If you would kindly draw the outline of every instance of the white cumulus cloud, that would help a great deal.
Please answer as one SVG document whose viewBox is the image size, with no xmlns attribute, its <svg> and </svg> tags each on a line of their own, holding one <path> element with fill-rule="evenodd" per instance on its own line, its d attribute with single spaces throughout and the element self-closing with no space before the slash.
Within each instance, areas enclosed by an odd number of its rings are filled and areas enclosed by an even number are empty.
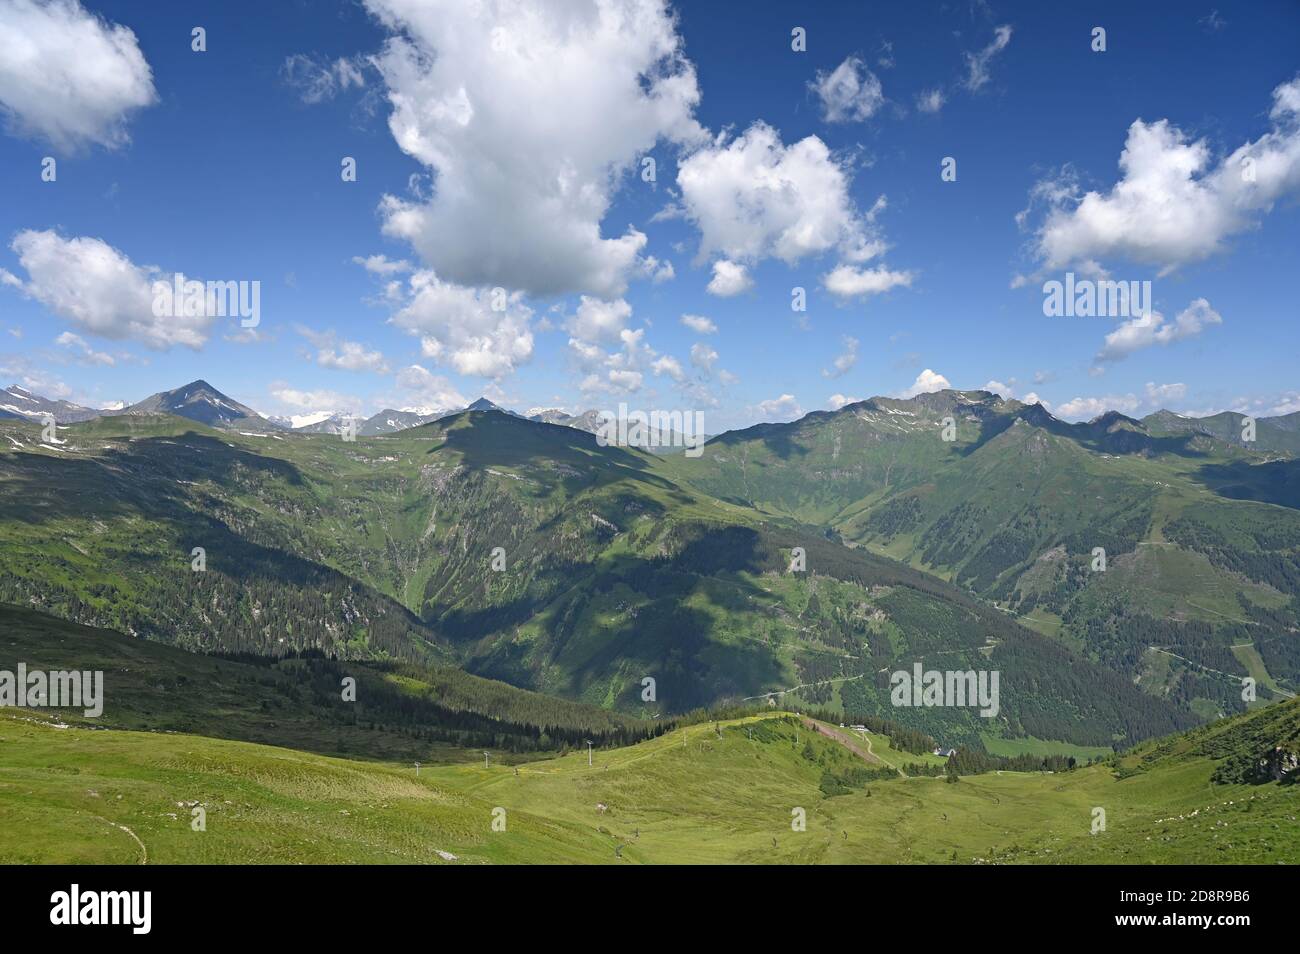
<svg viewBox="0 0 1300 954">
<path fill-rule="evenodd" d="M 1114 331 L 1106 335 L 1103 346 L 1094 360 L 1098 363 L 1119 361 L 1140 350 L 1157 345 L 1165 346 L 1181 340 L 1198 336 L 1207 326 L 1221 324 L 1222 318 L 1203 297 L 1192 302 L 1171 321 L 1167 321 L 1161 313 L 1154 311 L 1126 322 Z"/>
<path fill-rule="evenodd" d="M 29 277 L 25 282 L 11 275 L 5 282 L 87 333 L 110 339 L 132 339 L 158 351 L 181 345 L 197 349 L 207 340 L 214 318 L 211 313 L 194 315 L 154 314 L 153 282 L 158 281 L 172 282 L 174 276 L 153 266 L 137 266 L 122 252 L 98 238 L 86 237 L 65 238 L 53 231 L 24 230 L 17 234 L 10 245 Z"/>
<path fill-rule="evenodd" d="M 824 287 L 835 296 L 844 299 L 855 298 L 884 293 L 896 287 L 910 287 L 914 279 L 914 273 L 907 271 L 895 271 L 882 266 L 866 269 L 856 268 L 850 265 L 839 265 L 823 277 Z"/>
<path fill-rule="evenodd" d="M 423 411 L 452 410 L 465 407 L 469 402 L 444 376 L 437 375 L 417 363 L 400 370 L 396 377 L 398 393 L 393 400 L 386 402 L 402 409 L 415 408 Z"/>
<path fill-rule="evenodd" d="M 1068 420 L 1091 420 L 1107 412 L 1113 410 L 1128 415 L 1135 413 L 1141 405 L 1141 400 L 1134 394 L 1115 394 L 1099 397 L 1077 397 L 1058 406 L 1054 409 L 1055 416 Z"/>
<path fill-rule="evenodd" d="M 760 418 L 767 420 L 790 420 L 803 416 L 803 412 L 797 399 L 792 394 L 784 393 L 776 398 L 760 401 L 754 410 Z"/>
<path fill-rule="evenodd" d="M 927 368 L 918 374 L 912 385 L 901 392 L 898 397 L 905 399 L 911 398 L 923 393 L 928 393 L 952 388 L 949 380 L 944 376 Z"/>
<path fill-rule="evenodd" d="M 753 262 L 772 256 L 792 265 L 804 257 L 837 248 L 858 254 L 867 241 L 866 222 L 858 213 L 849 192 L 850 175 L 821 139 L 812 135 L 786 147 L 774 129 L 759 121 L 736 139 L 722 133 L 711 145 L 698 149 L 679 164 L 678 180 L 685 216 L 697 225 L 701 234 L 699 255 L 702 260 L 717 255 L 733 262 Z"/>
<path fill-rule="evenodd" d="M 661 375 L 666 375 L 679 383 L 683 382 L 686 377 L 686 373 L 678 360 L 670 355 L 662 355 L 652 363 L 651 367 L 656 376 Z"/>
<path fill-rule="evenodd" d="M 1133 121 L 1119 162 L 1121 177 L 1108 191 L 1082 191 L 1071 170 L 1037 184 L 1031 193 L 1031 206 L 1019 217 L 1023 225 L 1036 205 L 1047 210 L 1033 237 L 1034 253 L 1048 271 L 1116 257 L 1159 266 L 1163 272 L 1222 251 L 1228 238 L 1252 227 L 1280 199 L 1300 189 L 1300 80 L 1300 76 L 1273 90 L 1272 130 L 1216 161 L 1206 139 L 1192 141 L 1166 118 L 1155 122 Z"/>
<path fill-rule="evenodd" d="M 353 371 L 366 371 L 386 375 L 390 369 L 382 353 L 359 342 L 343 340 L 333 331 L 319 332 L 302 325 L 296 325 L 295 330 L 310 341 L 317 349 L 315 359 L 318 365 L 329 368 Z"/>
<path fill-rule="evenodd" d="M 703 316 L 688 314 L 683 314 L 680 319 L 682 324 L 699 334 L 713 334 L 717 332 L 717 325 L 710 319 Z"/>
<path fill-rule="evenodd" d="M 725 259 L 719 259 L 713 263 L 713 275 L 706 288 L 707 292 L 718 297 L 733 297 L 746 291 L 753 286 L 753 281 L 744 265 Z"/>
<path fill-rule="evenodd" d="M 44 140 L 63 152 L 74 152 L 94 143 L 114 149 L 129 141 L 126 124 L 131 113 L 157 101 L 151 70 L 132 31 L 89 12 L 76 0 L 6 0 L 0 4 L 0 107 L 10 131 L 16 135 Z"/>
<path fill-rule="evenodd" d="M 690 144 L 704 135 L 692 115 L 700 96 L 693 67 L 685 58 L 675 20 L 662 0 L 491 0 L 475 4 L 456 0 L 364 0 L 391 35 L 374 61 L 383 78 L 391 108 L 389 127 L 399 147 L 434 172 L 433 196 L 409 200 L 388 195 L 381 204 L 385 233 L 407 240 L 444 280 L 467 286 L 501 286 L 541 295 L 580 291 L 610 299 L 621 294 L 647 242 L 644 234 L 629 226 L 621 236 L 604 237 L 600 227 L 621 177 L 658 143 Z"/>
<path fill-rule="evenodd" d="M 389 320 L 396 326 L 420 338 L 422 354 L 461 374 L 496 379 L 509 375 L 532 358 L 534 342 L 531 326 L 532 311 L 523 303 L 521 293 L 499 294 L 490 290 L 473 289 L 442 280 L 430 270 L 421 270 L 414 273 L 403 291 L 405 303 Z M 504 306 L 496 311 L 494 304 Z"/>
<path fill-rule="evenodd" d="M 570 334 L 584 343 L 608 345 L 617 344 L 632 315 L 632 308 L 624 299 L 606 301 L 584 295 L 580 297 L 580 302 L 575 314 L 566 327 Z"/>
</svg>

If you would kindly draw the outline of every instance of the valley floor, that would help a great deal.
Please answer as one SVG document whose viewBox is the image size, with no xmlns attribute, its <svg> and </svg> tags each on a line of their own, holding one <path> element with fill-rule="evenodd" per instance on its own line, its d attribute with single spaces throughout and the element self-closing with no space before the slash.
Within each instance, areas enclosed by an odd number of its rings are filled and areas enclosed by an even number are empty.
<svg viewBox="0 0 1300 954">
<path fill-rule="evenodd" d="M 345 760 L 262 745 L 182 734 L 98 729 L 63 724 L 31 711 L 4 709 L 0 719 L 0 863 L 942 863 L 1294 863 L 1300 860 L 1300 786 L 1210 784 L 1214 762 L 1201 758 L 1168 758 L 1121 781 L 1103 764 L 1058 775 L 1006 773 L 961 778 L 881 778 L 829 798 L 821 789 L 827 776 L 869 766 L 866 760 L 785 713 L 691 726 L 634 746 L 594 752 L 590 767 L 586 750 L 522 765 L 470 763 L 421 767 Z M 871 735 L 872 758 L 886 750 L 888 739 Z M 1105 812 L 1105 831 L 1092 832 L 1097 808 Z M 793 830 L 801 808 L 807 828 Z"/>
</svg>

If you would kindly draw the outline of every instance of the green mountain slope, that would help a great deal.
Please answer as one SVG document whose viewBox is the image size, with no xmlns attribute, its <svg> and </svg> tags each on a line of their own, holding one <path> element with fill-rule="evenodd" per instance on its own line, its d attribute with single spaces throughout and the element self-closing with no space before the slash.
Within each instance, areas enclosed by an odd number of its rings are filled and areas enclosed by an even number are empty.
<svg viewBox="0 0 1300 954">
<path fill-rule="evenodd" d="M 690 488 L 672 477 L 663 460 L 634 450 L 599 446 L 592 435 L 488 411 L 465 413 L 394 435 L 349 442 L 327 435 L 243 435 L 211 432 L 168 418 L 107 419 L 72 427 L 58 450 L 19 448 L 0 456 L 7 546 L 0 553 L 0 597 L 89 623 L 125 629 L 180 646 L 277 654 L 313 649 L 348 658 L 456 659 L 477 674 L 649 717 L 789 690 L 791 698 L 870 715 L 889 712 L 888 673 L 920 663 L 931 669 L 1001 669 L 1003 700 L 996 719 L 982 719 L 970 709 L 916 709 L 900 715 L 948 744 L 975 744 L 983 734 L 1097 745 L 1122 744 L 1190 724 L 1190 716 L 939 581 Z M 808 552 L 808 572 L 786 572 L 796 545 Z M 206 571 L 191 571 L 191 547 L 206 548 Z"/>
<path fill-rule="evenodd" d="M 0 671 L 14 673 L 21 662 L 29 670 L 103 672 L 103 713 L 88 719 L 83 709 L 57 709 L 60 719 L 81 726 L 169 733 L 190 732 L 219 738 L 263 743 L 352 758 L 431 761 L 481 758 L 483 747 L 513 759 L 584 743 L 625 744 L 655 734 L 663 729 L 604 710 L 534 693 L 471 675 L 451 665 L 331 660 L 316 652 L 294 657 L 202 655 L 107 630 L 86 627 L 23 608 L 0 604 Z M 346 699 L 344 679 L 354 680 Z"/>
<path fill-rule="evenodd" d="M 1240 676 L 1265 675 L 1264 683 L 1291 693 L 1300 688 L 1300 614 L 1300 462 L 1277 456 L 1291 446 L 1282 439 L 1293 432 L 1290 418 L 1264 419 L 1256 445 L 1235 443 L 1213 426 L 1172 428 L 1158 415 L 1141 422 L 1111 412 L 1088 424 L 1066 425 L 1041 409 L 980 392 L 943 391 L 906 401 L 878 398 L 783 425 L 765 425 L 716 438 L 699 461 L 669 460 L 664 469 L 685 485 L 781 517 L 830 527 L 845 540 L 934 573 L 1019 614 L 1025 623 L 1188 708 L 1210 715 L 1240 708 Z M 1269 657 L 1264 674 L 1235 658 L 1244 649 Z M 1104 573 L 1095 559 L 1096 549 L 1105 550 Z"/>
</svg>

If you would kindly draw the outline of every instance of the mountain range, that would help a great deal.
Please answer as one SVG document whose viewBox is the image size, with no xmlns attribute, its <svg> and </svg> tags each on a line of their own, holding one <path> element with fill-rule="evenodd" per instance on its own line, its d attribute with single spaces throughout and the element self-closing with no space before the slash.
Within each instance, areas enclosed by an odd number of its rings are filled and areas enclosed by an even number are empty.
<svg viewBox="0 0 1300 954">
<path fill-rule="evenodd" d="M 949 743 L 1032 738 L 1095 746 L 1132 741 L 1241 709 L 1240 676 L 1256 677 L 1262 699 L 1288 695 L 1300 687 L 1296 601 L 1300 546 L 1296 462 L 1286 454 L 1289 418 L 1257 422 L 1257 441 L 1110 414 L 1078 426 L 986 392 L 942 391 L 906 400 L 876 398 L 786 424 L 767 424 L 714 437 L 698 460 L 605 446 L 584 430 L 508 415 L 489 403 L 355 444 L 253 425 L 247 408 L 200 382 L 67 429 L 57 450 L 39 448 L 23 422 L 1 423 L 0 479 L 17 492 L 1 515 L 0 597 L 74 619 L 195 649 L 269 653 L 318 649 L 354 658 L 434 659 L 510 684 L 645 716 L 743 699 L 784 698 L 880 715 L 892 712 L 882 674 L 931 656 L 959 666 L 1001 665 L 1009 701 L 994 724 L 951 709 L 893 714 Z M 807 573 L 788 571 L 795 546 L 807 555 Z M 194 546 L 206 551 L 206 573 L 189 571 Z M 662 687 L 652 705 L 640 695 L 646 676 Z"/>
<path fill-rule="evenodd" d="M 264 416 L 219 391 L 202 379 L 178 388 L 156 393 L 135 404 L 119 408 L 93 409 L 61 401 L 54 401 L 35 395 L 16 385 L 0 393 L 8 396 L 0 406 L 0 417 L 23 417 L 36 420 L 49 413 L 62 425 L 102 416 L 168 413 L 219 428 L 255 430 L 279 429 L 304 433 L 342 434 L 353 415 L 344 411 L 327 411 L 295 416 Z M 419 426 L 463 410 L 478 411 L 492 410 L 514 416 L 524 416 L 482 397 L 463 408 L 410 407 L 402 409 L 386 408 L 366 418 L 357 418 L 356 432 L 360 437 L 387 434 Z M 576 415 L 557 409 L 537 409 L 527 415 L 529 420 L 571 427 L 596 434 L 604 420 L 600 412 L 589 410 Z M 645 448 L 654 452 L 673 453 L 681 443 L 670 431 L 660 434 L 645 433 Z"/>
<path fill-rule="evenodd" d="M 58 666 L 95 658 L 115 684 L 108 730 L 75 733 L 105 766 L 124 756 L 152 766 L 227 738 L 227 757 L 263 765 L 263 745 L 289 746 L 301 764 L 343 755 L 355 780 L 377 759 L 453 763 L 489 752 L 548 759 L 546 771 L 497 778 L 535 801 L 541 827 L 570 822 L 574 797 L 620 806 L 604 824 L 640 826 L 674 813 L 652 794 L 669 780 L 678 809 L 782 781 L 779 799 L 819 799 L 817 813 L 855 832 L 902 825 L 918 857 L 975 860 L 1213 859 L 1219 846 L 1190 824 L 1171 834 L 1168 819 L 1197 810 L 1234 825 L 1233 850 L 1270 856 L 1294 775 L 1300 647 L 1300 462 L 1292 448 L 1296 416 L 1253 421 L 1221 414 L 1204 425 L 1164 412 L 1139 420 L 1112 412 L 1080 425 L 984 391 L 941 391 L 905 400 L 884 397 L 713 437 L 696 459 L 607 445 L 582 427 L 512 414 L 489 402 L 355 441 L 273 425 L 202 381 L 60 428 L 57 445 L 44 442 L 34 413 L 0 418 L 0 653 Z M 998 673 L 996 708 L 895 705 L 893 675 L 915 668 Z M 737 806 L 747 842 L 741 854 L 693 808 L 679 844 L 647 840 L 646 860 L 743 858 L 770 845 L 769 817 Z M 40 766 L 61 764 L 60 735 L 29 720 L 4 726 L 50 800 L 67 786 Z M 989 817 L 1013 837 L 958 838 L 931 822 L 911 824 L 919 805 L 925 817 Z M 1102 845 L 1059 834 L 1087 828 L 1089 805 L 1115 806 L 1121 837 Z M 612 788 L 590 789 L 578 758 L 563 753 L 590 740 L 607 756 Z M 461 802 L 480 782 L 446 769 L 444 801 Z M 357 679 L 361 707 L 338 710 L 338 685 Z M 1258 819 L 1217 814 L 1256 795 Z M 846 861 L 898 846 L 840 846 Z M 43 399 L 10 389 L 6 404 L 37 405 Z M 586 857 L 587 834 L 555 857 Z M 23 849 L 0 833 L 0 860 Z M 473 840 L 455 843 L 455 855 L 482 851 Z M 979 780 L 935 785 L 942 773 Z"/>
<path fill-rule="evenodd" d="M 168 413 L 219 428 L 272 428 L 309 433 L 339 433 L 351 415 L 345 411 L 324 411 L 295 416 L 264 416 L 221 392 L 201 379 L 175 389 L 162 391 L 128 406 L 97 409 L 43 397 L 15 384 L 0 392 L 0 417 L 38 419 L 48 413 L 60 424 L 75 423 L 103 415 Z M 1053 426 L 1063 434 L 1106 436 L 1113 447 L 1126 440 L 1141 443 L 1142 438 L 1181 437 L 1206 439 L 1247 446 L 1242 437 L 1247 417 L 1237 412 L 1224 412 L 1202 417 L 1191 417 L 1160 409 L 1139 420 L 1114 411 L 1106 412 L 1086 424 L 1068 424 L 1053 417 L 1041 404 L 1023 405 L 984 391 L 940 391 L 932 394 L 966 396 L 965 403 L 973 407 L 991 399 L 1022 408 L 1024 419 Z M 536 408 L 523 415 L 482 397 L 463 408 L 410 407 L 401 409 L 386 408 L 359 421 L 357 433 L 366 437 L 416 427 L 463 410 L 476 411 L 493 410 L 539 423 L 556 424 L 596 434 L 603 421 L 602 411 L 588 410 L 575 415 L 558 408 Z M 1300 454 L 1300 411 L 1285 415 L 1257 418 L 1253 449 Z M 789 428 L 863 410 L 896 415 L 907 413 L 892 407 L 899 399 L 876 397 L 832 411 L 813 412 L 791 424 L 763 424 L 727 434 L 731 441 L 740 435 L 787 433 Z M 916 398 L 923 408 L 933 403 L 924 394 Z M 665 434 L 660 444 L 673 444 L 672 434 Z M 938 407 L 949 402 L 940 397 Z"/>
<path fill-rule="evenodd" d="M 61 400 L 51 400 L 35 394 L 16 384 L 0 392 L 0 419 L 9 418 L 41 419 L 48 415 L 53 417 L 58 424 L 65 424 L 88 420 L 99 415 L 104 411 L 85 407 Z"/>
</svg>

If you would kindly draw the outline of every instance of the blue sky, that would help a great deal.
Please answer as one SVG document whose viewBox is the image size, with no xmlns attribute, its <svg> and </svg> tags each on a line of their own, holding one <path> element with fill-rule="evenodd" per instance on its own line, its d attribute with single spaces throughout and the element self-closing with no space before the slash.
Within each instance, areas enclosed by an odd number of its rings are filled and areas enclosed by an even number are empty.
<svg viewBox="0 0 1300 954">
<path fill-rule="evenodd" d="M 25 41 L 1 46 L 0 379 L 87 404 L 129 401 L 200 377 L 265 414 L 455 405 L 483 394 L 512 407 L 703 409 L 711 433 L 876 395 L 987 385 L 1077 420 L 1112 407 L 1138 416 L 1161 406 L 1196 414 L 1231 408 L 1258 414 L 1300 410 L 1294 370 L 1300 343 L 1292 278 L 1300 245 L 1300 7 L 1293 3 L 1000 3 L 818 4 L 810 11 L 775 2 L 665 6 L 653 0 L 579 3 L 416 3 L 412 0 L 259 4 L 0 1 L 0 28 Z M 179 271 L 196 280 L 261 282 L 260 325 L 251 333 L 232 318 L 154 316 L 145 289 Z M 1072 270 L 1078 277 L 1152 282 L 1153 314 L 1133 317 L 1045 318 L 1041 284 Z M 806 289 L 807 311 L 791 310 L 793 287 Z M 357 181 L 342 181 L 342 158 L 356 159 Z M 193 27 L 206 29 L 206 51 L 191 50 Z M 944 157 L 956 159 L 956 181 L 940 178 Z M 57 161 L 55 181 L 42 181 L 43 158 Z M 1092 50 L 1094 27 L 1105 28 L 1105 52 Z M 794 28 L 805 29 L 806 51 L 792 50 Z"/>
</svg>

